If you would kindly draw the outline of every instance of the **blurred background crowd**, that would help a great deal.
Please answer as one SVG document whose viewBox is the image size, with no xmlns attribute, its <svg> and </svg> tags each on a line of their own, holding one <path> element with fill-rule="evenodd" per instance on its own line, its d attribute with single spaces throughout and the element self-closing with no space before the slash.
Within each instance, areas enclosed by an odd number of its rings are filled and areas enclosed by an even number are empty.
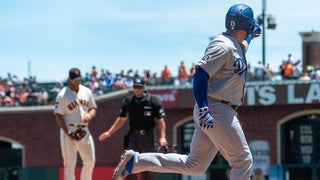
<svg viewBox="0 0 320 180">
<path fill-rule="evenodd" d="M 143 79 L 146 82 L 147 86 L 162 86 L 166 85 L 177 86 L 188 86 L 192 85 L 193 75 L 195 71 L 195 64 L 191 64 L 188 68 L 182 60 L 179 66 L 176 70 L 178 75 L 173 78 L 172 73 L 173 69 L 166 65 L 165 64 L 160 74 L 145 69 L 143 70 L 136 70 L 130 69 L 115 73 L 109 70 L 93 66 L 88 68 L 86 72 L 82 73 L 84 79 L 83 84 L 91 89 L 93 93 L 97 96 L 113 91 L 125 88 L 131 88 L 134 79 L 139 78 Z M 0 107 L 29 106 L 50 105 L 54 104 L 55 98 L 57 94 L 63 86 L 67 85 L 67 82 L 38 82 L 36 76 L 26 77 L 22 79 L 8 72 L 7 77 L 0 77 Z M 268 63 L 264 67 L 260 61 L 257 66 L 253 67 L 252 68 L 249 63 L 247 75 L 248 81 L 271 81 L 294 80 L 303 80 L 320 79 L 320 69 L 319 65 L 302 65 L 300 60 L 294 60 L 290 53 L 287 60 L 283 60 L 282 64 L 277 68 L 272 67 L 272 65 Z M 273 71 L 273 69 L 277 69 L 277 71 Z"/>
</svg>

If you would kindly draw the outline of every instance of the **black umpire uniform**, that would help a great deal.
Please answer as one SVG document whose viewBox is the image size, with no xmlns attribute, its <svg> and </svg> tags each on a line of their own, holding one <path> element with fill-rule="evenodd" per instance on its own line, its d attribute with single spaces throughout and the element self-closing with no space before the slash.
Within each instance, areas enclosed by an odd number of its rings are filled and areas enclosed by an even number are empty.
<svg viewBox="0 0 320 180">
<path fill-rule="evenodd" d="M 155 121 L 167 117 L 160 101 L 156 96 L 152 95 L 145 91 L 142 97 L 137 97 L 133 94 L 126 97 L 123 101 L 121 106 L 120 117 L 124 117 L 128 116 L 130 129 L 124 140 L 124 149 L 131 149 L 141 153 L 144 152 L 155 152 L 155 131 L 154 133 L 155 125 Z M 150 180 L 154 179 L 154 172 L 143 172 L 141 177 L 145 180 Z M 140 85 L 144 87 L 144 83 L 141 79 L 136 79 L 134 83 L 134 88 L 139 88 Z M 130 175 L 125 178 L 129 180 L 137 179 L 136 175 Z"/>
<path fill-rule="evenodd" d="M 131 149 L 140 153 L 147 152 L 155 152 L 155 142 L 156 134 L 154 129 L 157 125 L 159 132 L 158 142 L 162 146 L 166 146 L 167 142 L 165 134 L 165 119 L 166 115 L 164 110 L 159 99 L 155 96 L 148 93 L 145 89 L 145 85 L 143 80 L 139 79 L 135 79 L 133 86 L 133 94 L 129 95 L 122 101 L 120 113 L 116 120 L 110 128 L 99 136 L 99 140 L 102 141 L 109 137 L 123 126 L 128 119 L 130 128 L 128 133 L 124 139 L 124 149 Z M 141 172 L 142 179 L 146 180 L 150 180 L 154 179 L 154 172 Z M 126 177 L 127 180 L 137 179 L 137 175 L 133 174 Z"/>
<path fill-rule="evenodd" d="M 155 151 L 155 135 L 154 131 L 155 123 L 155 119 L 157 120 L 161 118 L 165 118 L 166 116 L 165 112 L 158 98 L 152 95 L 147 92 L 145 92 L 142 98 L 137 98 L 136 96 L 132 95 L 127 96 L 122 103 L 120 114 L 121 117 L 126 117 L 128 112 L 129 123 L 130 129 L 127 136 L 125 138 L 124 145 L 124 149 L 131 149 L 140 152 L 151 152 Z"/>
</svg>

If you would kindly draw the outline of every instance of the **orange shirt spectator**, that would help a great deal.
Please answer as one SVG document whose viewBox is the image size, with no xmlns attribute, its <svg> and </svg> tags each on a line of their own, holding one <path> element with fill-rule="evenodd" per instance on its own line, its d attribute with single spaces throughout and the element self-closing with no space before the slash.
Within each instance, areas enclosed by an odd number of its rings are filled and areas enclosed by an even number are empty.
<svg viewBox="0 0 320 180">
<path fill-rule="evenodd" d="M 22 90 L 22 92 L 20 92 L 19 97 L 19 102 L 22 104 L 26 102 L 27 100 L 28 95 L 29 97 L 29 92 L 25 90 Z"/>
<path fill-rule="evenodd" d="M 165 67 L 162 71 L 162 73 L 161 78 L 164 79 L 170 79 L 171 77 L 171 72 L 169 68 L 167 67 L 169 66 L 165 66 Z"/>
<path fill-rule="evenodd" d="M 283 67 L 284 69 L 284 73 L 285 79 L 292 79 L 293 70 L 294 66 L 291 62 L 287 62 L 285 66 Z"/>
<path fill-rule="evenodd" d="M 184 85 L 188 80 L 189 77 L 188 76 L 187 70 L 185 66 L 183 61 L 181 61 L 181 63 L 179 67 L 179 79 L 180 85 Z"/>
<path fill-rule="evenodd" d="M 162 70 L 161 77 L 161 84 L 170 84 L 171 78 L 171 72 L 169 68 L 167 67 L 169 66 L 164 66 L 166 67 Z"/>
</svg>

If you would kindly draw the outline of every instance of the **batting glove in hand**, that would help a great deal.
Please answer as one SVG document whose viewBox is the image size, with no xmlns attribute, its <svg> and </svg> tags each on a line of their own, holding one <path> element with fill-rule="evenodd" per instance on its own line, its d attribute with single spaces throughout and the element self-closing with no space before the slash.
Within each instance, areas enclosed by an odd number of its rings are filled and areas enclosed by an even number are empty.
<svg viewBox="0 0 320 180">
<path fill-rule="evenodd" d="M 253 38 L 259 37 L 262 33 L 261 29 L 258 24 L 255 24 L 255 26 L 252 33 L 253 34 Z"/>
<path fill-rule="evenodd" d="M 259 37 L 262 33 L 260 28 L 258 24 L 255 24 L 253 31 L 249 34 L 248 35 L 247 39 L 246 40 L 249 45 L 251 41 L 253 38 Z"/>
<path fill-rule="evenodd" d="M 215 121 L 210 112 L 208 107 L 201 107 L 203 108 L 199 108 L 199 124 L 202 128 L 206 129 L 213 128 L 214 124 L 214 120 Z"/>
</svg>

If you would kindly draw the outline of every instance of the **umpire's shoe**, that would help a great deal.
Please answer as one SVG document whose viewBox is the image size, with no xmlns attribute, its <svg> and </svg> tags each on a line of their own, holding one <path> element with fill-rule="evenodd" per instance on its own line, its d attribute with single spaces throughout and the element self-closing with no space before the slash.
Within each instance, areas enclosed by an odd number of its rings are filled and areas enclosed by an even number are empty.
<svg viewBox="0 0 320 180">
<path fill-rule="evenodd" d="M 121 157 L 121 158 L 120 162 L 119 162 L 117 167 L 114 172 L 112 179 L 115 180 L 123 180 L 127 175 L 132 173 L 132 169 L 133 165 L 134 157 L 136 153 L 135 151 L 131 150 L 125 150 Z"/>
</svg>

